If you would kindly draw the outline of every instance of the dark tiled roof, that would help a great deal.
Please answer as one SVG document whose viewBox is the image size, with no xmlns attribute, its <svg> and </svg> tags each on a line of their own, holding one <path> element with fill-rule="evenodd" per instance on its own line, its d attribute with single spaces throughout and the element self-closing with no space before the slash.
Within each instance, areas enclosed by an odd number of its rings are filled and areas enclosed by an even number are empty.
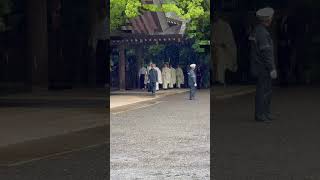
<svg viewBox="0 0 320 180">
<path fill-rule="evenodd" d="M 127 21 L 127 25 L 122 27 L 121 31 L 113 32 L 111 34 L 111 40 L 112 44 L 125 43 L 133 44 L 138 43 L 159 43 L 176 42 L 180 42 L 184 40 L 183 36 L 184 36 L 185 23 L 176 16 L 172 16 L 172 12 L 170 16 L 169 16 L 162 12 L 151 12 L 145 11 L 139 16 Z M 163 2 L 159 0 L 148 0 L 149 4 L 158 4 Z"/>
</svg>

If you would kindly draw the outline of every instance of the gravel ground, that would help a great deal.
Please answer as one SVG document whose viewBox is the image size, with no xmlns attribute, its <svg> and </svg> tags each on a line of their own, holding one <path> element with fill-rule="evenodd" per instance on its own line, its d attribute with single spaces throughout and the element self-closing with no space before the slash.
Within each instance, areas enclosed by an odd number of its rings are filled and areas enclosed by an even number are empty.
<svg viewBox="0 0 320 180">
<path fill-rule="evenodd" d="M 198 99 L 194 101 L 187 100 L 187 94 L 181 94 L 158 99 L 159 103 L 146 107 L 125 112 L 118 114 L 111 114 L 111 125 L 110 148 L 111 154 L 110 158 L 111 162 L 111 179 L 115 180 L 138 179 L 145 179 L 149 180 L 158 179 L 179 179 L 183 180 L 194 179 L 210 179 L 210 96 L 209 91 L 202 91 L 198 93 Z"/>
</svg>

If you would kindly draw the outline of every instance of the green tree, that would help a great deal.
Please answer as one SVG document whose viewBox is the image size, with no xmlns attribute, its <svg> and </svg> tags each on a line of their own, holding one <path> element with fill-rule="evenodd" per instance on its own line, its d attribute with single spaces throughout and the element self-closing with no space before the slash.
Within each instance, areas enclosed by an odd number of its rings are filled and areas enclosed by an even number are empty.
<svg viewBox="0 0 320 180">
<path fill-rule="evenodd" d="M 118 29 L 121 25 L 125 24 L 126 17 L 125 15 L 125 11 L 127 3 L 127 0 L 110 0 L 110 28 L 111 32 L 112 32 Z"/>
<path fill-rule="evenodd" d="M 204 51 L 205 50 L 200 47 L 204 45 L 209 45 L 210 39 L 211 26 L 210 19 L 210 1 L 208 0 L 203 0 L 201 3 L 201 7 L 203 8 L 204 12 L 197 17 L 192 19 L 188 25 L 187 28 L 187 35 L 195 40 L 195 44 L 194 42 L 193 47 L 197 53 L 198 51 L 199 53 L 204 52 Z"/>
<path fill-rule="evenodd" d="M 110 24 L 110 28 L 111 32 L 112 32 L 118 29 L 120 26 L 125 24 L 126 19 L 130 19 L 140 15 L 142 8 L 142 4 L 140 0 L 110 0 L 110 17 L 111 21 Z"/>
</svg>

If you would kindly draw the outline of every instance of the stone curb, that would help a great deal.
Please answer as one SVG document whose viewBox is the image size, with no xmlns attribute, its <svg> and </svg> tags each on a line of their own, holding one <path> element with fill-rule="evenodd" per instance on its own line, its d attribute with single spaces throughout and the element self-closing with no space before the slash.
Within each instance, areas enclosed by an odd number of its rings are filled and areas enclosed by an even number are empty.
<svg viewBox="0 0 320 180">
<path fill-rule="evenodd" d="M 248 90 L 244 90 L 236 92 L 235 92 L 228 94 L 214 96 L 214 98 L 218 100 L 229 99 L 231 98 L 245 95 L 254 93 L 257 91 L 254 89 L 250 89 Z"/>
<path fill-rule="evenodd" d="M 182 90 L 184 91 L 175 92 L 171 92 L 166 94 L 166 93 L 161 94 L 156 96 L 157 97 L 152 97 L 150 94 L 150 98 L 146 99 L 136 102 L 128 104 L 110 108 L 110 111 L 115 109 L 123 107 L 128 106 L 139 103 L 146 102 L 161 98 L 168 96 L 179 94 L 185 93 L 189 91 L 187 90 Z"/>
</svg>

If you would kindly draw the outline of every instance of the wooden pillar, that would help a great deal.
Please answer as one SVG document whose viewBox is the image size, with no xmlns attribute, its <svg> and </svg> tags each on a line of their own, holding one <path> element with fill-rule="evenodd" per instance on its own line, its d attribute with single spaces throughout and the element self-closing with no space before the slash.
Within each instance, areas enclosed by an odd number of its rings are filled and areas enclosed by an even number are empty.
<svg viewBox="0 0 320 180">
<path fill-rule="evenodd" d="M 88 33 L 90 45 L 89 46 L 88 71 L 88 75 L 89 85 L 92 87 L 96 87 L 97 80 L 96 73 L 97 69 L 96 51 L 97 40 L 96 42 L 96 30 L 98 22 L 98 14 L 97 10 L 99 6 L 99 1 L 93 0 L 88 0 L 88 16 L 89 20 L 88 24 L 89 28 L 89 33 Z"/>
<path fill-rule="evenodd" d="M 28 48 L 27 52 L 28 64 L 28 82 L 30 87 L 38 87 L 48 89 L 48 43 L 47 20 L 47 0 L 29 0 L 26 4 L 27 26 L 27 40 Z"/>
<path fill-rule="evenodd" d="M 124 46 L 120 46 L 119 51 L 119 86 L 120 90 L 126 90 L 126 73 L 125 66 L 126 68 L 125 55 L 125 48 Z"/>
</svg>

